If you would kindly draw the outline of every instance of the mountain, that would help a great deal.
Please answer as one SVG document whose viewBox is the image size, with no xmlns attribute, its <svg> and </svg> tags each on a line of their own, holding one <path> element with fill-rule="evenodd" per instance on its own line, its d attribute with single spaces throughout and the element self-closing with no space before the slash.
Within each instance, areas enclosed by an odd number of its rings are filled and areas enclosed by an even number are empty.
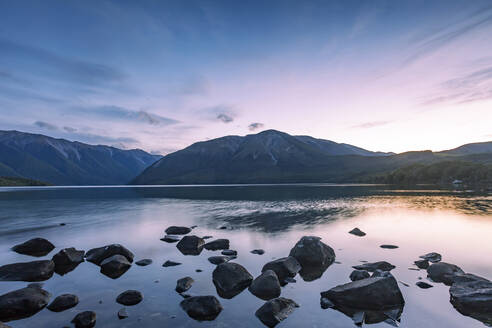
<svg viewBox="0 0 492 328">
<path fill-rule="evenodd" d="M 472 143 L 463 145 L 459 147 L 453 149 L 440 152 L 440 153 L 444 154 L 453 155 L 466 155 L 482 153 L 492 153 L 492 142 L 481 142 L 479 143 Z"/>
<path fill-rule="evenodd" d="M 96 145 L 90 145 L 46 136 L 15 131 L 0 131 L 0 176 L 18 177 L 34 179 L 57 185 L 91 185 L 126 184 L 137 176 L 146 168 L 160 158 L 160 156 L 150 154 L 138 149 L 124 150 L 108 146 Z"/>
</svg>

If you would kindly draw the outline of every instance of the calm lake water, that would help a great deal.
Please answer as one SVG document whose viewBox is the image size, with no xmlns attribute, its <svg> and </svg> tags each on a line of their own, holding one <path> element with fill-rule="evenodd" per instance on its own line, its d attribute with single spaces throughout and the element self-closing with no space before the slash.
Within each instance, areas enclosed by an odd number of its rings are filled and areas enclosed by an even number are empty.
<svg viewBox="0 0 492 328">
<path fill-rule="evenodd" d="M 242 264 L 254 277 L 259 274 L 263 265 L 272 259 L 286 256 L 297 241 L 304 235 L 316 235 L 335 250 L 337 263 L 330 266 L 320 279 L 306 283 L 298 274 L 296 281 L 282 288 L 282 296 L 295 300 L 300 306 L 278 327 L 354 327 L 352 319 L 333 309 L 322 310 L 320 306 L 320 292 L 349 281 L 351 266 L 367 262 L 385 260 L 397 266 L 392 272 L 396 279 L 409 285 L 399 284 L 406 302 L 401 318 L 401 327 L 434 327 L 461 328 L 485 327 L 481 322 L 458 313 L 449 302 L 449 288 L 439 283 L 426 290 L 414 286 L 419 278 L 427 282 L 426 271 L 409 270 L 420 255 L 435 251 L 443 254 L 443 261 L 459 265 L 464 271 L 492 279 L 492 196 L 457 193 L 434 190 L 391 190 L 386 186 L 317 185 L 272 185 L 266 186 L 116 187 L 86 188 L 0 188 L 0 265 L 36 260 L 9 250 L 12 246 L 34 237 L 44 237 L 57 246 L 46 258 L 50 258 L 62 248 L 71 247 L 86 250 L 112 243 L 121 243 L 135 253 L 135 259 L 151 258 L 154 263 L 145 267 L 133 266 L 124 275 L 115 280 L 102 275 L 96 265 L 85 262 L 64 276 L 55 275 L 43 285 L 54 296 L 65 293 L 75 293 L 81 301 L 75 308 L 56 314 L 45 309 L 30 318 L 10 322 L 11 327 L 69 327 L 71 319 L 80 311 L 92 310 L 97 313 L 97 327 L 264 327 L 254 314 L 264 302 L 246 290 L 229 301 L 218 296 L 212 282 L 212 272 L 215 267 L 207 261 L 207 257 L 221 253 L 204 250 L 199 256 L 183 256 L 174 245 L 160 241 L 169 225 L 198 226 L 191 234 L 231 239 L 231 248 L 238 251 L 236 262 Z M 176 280 L 189 275 L 196 281 L 188 293 L 192 295 L 217 295 L 224 309 L 214 322 L 194 322 L 179 306 L 182 297 L 175 292 Z M 128 289 L 138 289 L 144 294 L 144 300 L 139 305 L 127 307 L 129 318 L 119 321 L 116 312 L 123 307 L 115 302 L 117 295 Z M 0 294 L 27 286 L 25 282 L 0 282 Z M 361 238 L 347 233 L 356 226 L 368 234 Z M 180 266 L 165 268 L 161 266 L 167 260 L 182 262 Z M 381 249 L 380 244 L 397 244 L 399 249 Z M 265 255 L 254 255 L 249 252 L 257 248 L 265 249 Z M 390 327 L 385 323 L 376 323 L 369 327 Z M 220 230 L 225 224 L 230 230 Z"/>
</svg>

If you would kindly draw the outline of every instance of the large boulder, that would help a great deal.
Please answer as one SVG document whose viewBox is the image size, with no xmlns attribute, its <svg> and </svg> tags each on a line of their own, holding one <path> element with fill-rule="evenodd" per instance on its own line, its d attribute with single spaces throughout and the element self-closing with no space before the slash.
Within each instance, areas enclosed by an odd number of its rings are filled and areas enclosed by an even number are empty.
<svg viewBox="0 0 492 328">
<path fill-rule="evenodd" d="M 131 266 L 131 264 L 126 257 L 122 255 L 116 254 L 104 260 L 100 265 L 100 272 L 105 275 L 113 279 L 116 279 L 123 275 Z"/>
<path fill-rule="evenodd" d="M 441 282 L 447 285 L 452 285 L 457 275 L 458 276 L 464 274 L 464 271 L 456 265 L 443 262 L 437 262 L 439 263 L 434 263 L 428 267 L 427 272 L 430 279 L 435 282 Z"/>
<path fill-rule="evenodd" d="M 86 257 L 87 261 L 100 265 L 106 259 L 114 255 L 121 255 L 125 257 L 128 261 L 128 262 L 132 263 L 134 258 L 134 254 L 122 245 L 118 244 L 107 245 L 102 247 L 96 248 L 90 250 L 86 253 Z"/>
<path fill-rule="evenodd" d="M 213 272 L 213 282 L 217 290 L 217 293 L 222 297 L 228 299 L 232 298 L 240 293 L 252 283 L 253 277 L 244 267 L 239 264 L 230 262 L 228 263 L 223 263 L 218 265 Z"/>
<path fill-rule="evenodd" d="M 276 274 L 281 284 L 285 284 L 285 280 L 288 278 L 292 278 L 296 276 L 299 271 L 301 270 L 301 266 L 297 260 L 293 257 L 289 256 L 272 261 L 265 264 L 262 269 L 262 273 L 268 270 L 273 270 Z"/>
<path fill-rule="evenodd" d="M 492 282 L 482 278 L 478 278 L 480 279 L 463 282 L 455 282 L 451 287 L 449 291 L 450 293 L 450 301 L 455 308 L 462 314 L 476 319 L 488 325 L 492 325 Z"/>
<path fill-rule="evenodd" d="M 50 298 L 50 294 L 37 285 L 33 285 L 28 285 L 28 287 L 13 291 L 0 296 L 0 321 L 6 321 L 22 319 L 32 316 L 44 308 L 48 303 Z"/>
<path fill-rule="evenodd" d="M 385 261 L 378 261 L 380 262 L 366 263 L 365 263 L 361 265 L 353 266 L 353 268 L 359 270 L 363 270 L 371 272 L 375 272 L 377 270 L 386 271 L 390 271 L 395 268 L 395 266 Z"/>
<path fill-rule="evenodd" d="M 193 297 L 185 298 L 180 304 L 183 310 L 192 318 L 196 320 L 203 321 L 212 321 L 219 315 L 223 308 L 217 298 L 213 296 L 197 296 Z"/>
<path fill-rule="evenodd" d="M 116 302 L 123 305 L 130 306 L 135 305 L 139 303 L 143 300 L 143 296 L 142 293 L 136 290 L 128 290 L 118 295 Z"/>
<path fill-rule="evenodd" d="M 43 260 L 41 261 L 24 262 L 5 265 L 0 267 L 0 281 L 21 281 L 34 282 L 47 280 L 51 278 L 54 272 L 55 266 L 54 262 L 50 260 Z"/>
<path fill-rule="evenodd" d="M 37 257 L 41 257 L 46 255 L 56 247 L 52 243 L 47 240 L 43 238 L 34 238 L 23 243 L 13 246 L 12 250 L 18 253 Z"/>
<path fill-rule="evenodd" d="M 191 228 L 182 226 L 169 226 L 165 231 L 166 234 L 169 235 L 184 235 L 189 233 L 193 230 Z"/>
<path fill-rule="evenodd" d="M 95 326 L 96 324 L 96 313 L 92 311 L 85 311 L 78 314 L 73 318 L 71 322 L 75 325 L 75 328 L 91 328 Z"/>
<path fill-rule="evenodd" d="M 253 280 L 253 281 L 249 287 L 249 291 L 254 295 L 264 300 L 268 300 L 279 297 L 281 293 L 281 286 L 278 278 L 275 272 L 271 270 L 267 270 Z"/>
<path fill-rule="evenodd" d="M 327 291 L 321 293 L 321 297 L 329 299 L 334 304 L 338 307 L 346 307 L 364 310 L 383 310 L 398 307 L 404 304 L 404 300 L 395 278 L 389 272 L 381 276 L 368 278 L 337 286 Z"/>
<path fill-rule="evenodd" d="M 77 296 L 72 294 L 64 294 L 55 298 L 47 307 L 50 311 L 57 312 L 61 312 L 76 306 L 79 302 L 79 300 Z"/>
<path fill-rule="evenodd" d="M 58 274 L 63 275 L 75 269 L 80 263 L 84 262 L 85 251 L 81 250 L 77 250 L 72 247 L 70 248 L 66 248 L 61 250 L 53 256 L 52 260 L 55 264 L 55 272 Z"/>
<path fill-rule="evenodd" d="M 229 249 L 230 243 L 228 239 L 219 239 L 208 242 L 204 246 L 205 249 L 214 251 L 217 250 L 222 250 Z"/>
<path fill-rule="evenodd" d="M 335 253 L 333 249 L 327 245 L 321 242 L 321 238 L 313 236 L 303 236 L 291 250 L 289 256 L 293 257 L 298 261 L 302 268 L 300 272 L 301 277 L 306 281 L 312 281 L 322 276 L 323 272 L 335 261 Z"/>
<path fill-rule="evenodd" d="M 188 235 L 190 236 L 185 236 L 180 240 L 176 246 L 181 253 L 185 255 L 199 255 L 202 251 L 205 243 L 204 239 L 194 235 Z"/>
<path fill-rule="evenodd" d="M 299 305 L 294 301 L 290 299 L 280 297 L 268 301 L 258 309 L 255 313 L 262 323 L 268 327 L 273 327 L 288 317 Z"/>
<path fill-rule="evenodd" d="M 182 293 L 188 291 L 192 286 L 194 282 L 194 279 L 190 277 L 186 277 L 179 279 L 177 282 L 175 290 L 179 293 Z"/>
</svg>

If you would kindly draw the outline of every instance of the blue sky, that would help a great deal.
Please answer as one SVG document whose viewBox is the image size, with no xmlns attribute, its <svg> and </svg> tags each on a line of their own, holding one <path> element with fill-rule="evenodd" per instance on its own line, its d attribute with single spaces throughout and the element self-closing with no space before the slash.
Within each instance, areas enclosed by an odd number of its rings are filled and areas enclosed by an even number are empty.
<svg viewBox="0 0 492 328">
<path fill-rule="evenodd" d="M 277 129 L 293 134 L 303 134 L 352 144 L 373 150 L 396 151 L 427 149 L 440 150 L 471 142 L 492 140 L 492 4 L 489 0 L 459 1 L 90 1 L 0 1 L 0 128 L 47 134 L 72 140 L 166 153 L 198 141 L 230 134 L 242 135 L 268 129 Z"/>
</svg>

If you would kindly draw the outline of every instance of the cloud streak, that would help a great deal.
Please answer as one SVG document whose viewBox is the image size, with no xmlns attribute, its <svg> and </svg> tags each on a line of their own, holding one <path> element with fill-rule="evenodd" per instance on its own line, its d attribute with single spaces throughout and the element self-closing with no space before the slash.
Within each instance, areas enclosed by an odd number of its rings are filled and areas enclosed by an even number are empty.
<svg viewBox="0 0 492 328">
<path fill-rule="evenodd" d="M 255 122 L 256 123 L 252 123 L 248 125 L 248 129 L 251 131 L 255 131 L 259 129 L 261 129 L 265 126 L 264 125 L 263 123 Z"/>
<path fill-rule="evenodd" d="M 152 113 L 142 110 L 132 110 L 125 108 L 117 106 L 100 106 L 96 107 L 79 107 L 71 109 L 82 115 L 86 115 L 99 117 L 111 120 L 118 120 L 134 122 L 139 122 L 147 124 L 156 126 L 161 125 L 163 126 L 176 124 L 181 122 L 177 120 Z"/>
<path fill-rule="evenodd" d="M 392 121 L 387 121 L 381 120 L 383 121 L 372 121 L 359 124 L 351 126 L 351 128 L 358 129 L 368 129 L 380 126 L 386 125 L 392 123 Z"/>
</svg>

